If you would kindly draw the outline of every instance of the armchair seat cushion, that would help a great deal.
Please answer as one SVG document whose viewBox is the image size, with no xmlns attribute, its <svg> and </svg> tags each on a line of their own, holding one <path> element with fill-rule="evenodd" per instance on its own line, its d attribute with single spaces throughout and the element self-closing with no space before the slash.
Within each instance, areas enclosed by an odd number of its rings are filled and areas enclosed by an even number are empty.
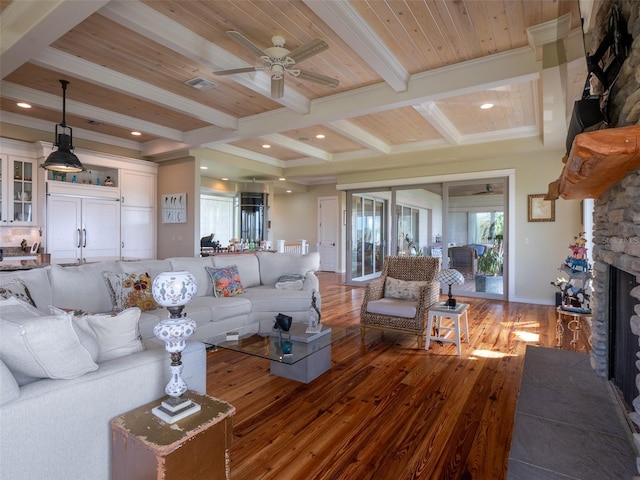
<svg viewBox="0 0 640 480">
<path fill-rule="evenodd" d="M 383 298 L 378 300 L 369 301 L 367 305 L 367 312 L 376 314 L 407 318 L 415 318 L 417 311 L 418 301 L 404 300 L 389 298 Z"/>
</svg>

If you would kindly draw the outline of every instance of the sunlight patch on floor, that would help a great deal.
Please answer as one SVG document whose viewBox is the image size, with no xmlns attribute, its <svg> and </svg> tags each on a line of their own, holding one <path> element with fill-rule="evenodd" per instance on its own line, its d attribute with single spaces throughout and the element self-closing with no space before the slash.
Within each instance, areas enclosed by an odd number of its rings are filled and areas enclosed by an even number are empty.
<svg viewBox="0 0 640 480">
<path fill-rule="evenodd" d="M 538 342 L 539 340 L 539 334 L 530 332 L 519 331 L 515 331 L 515 336 L 519 339 L 526 342 Z"/>
<path fill-rule="evenodd" d="M 515 356 L 513 355 L 497 351 L 483 350 L 475 350 L 470 358 L 471 359 L 473 359 L 473 356 L 487 358 L 501 358 L 509 356 Z"/>
</svg>

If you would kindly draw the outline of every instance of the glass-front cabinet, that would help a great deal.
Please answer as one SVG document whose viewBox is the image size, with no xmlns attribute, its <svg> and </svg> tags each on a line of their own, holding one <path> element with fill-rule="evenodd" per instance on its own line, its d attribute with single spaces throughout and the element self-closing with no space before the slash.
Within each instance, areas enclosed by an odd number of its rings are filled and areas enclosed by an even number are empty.
<svg viewBox="0 0 640 480">
<path fill-rule="evenodd" d="M 36 160 L 10 155 L 0 155 L 0 173 L 2 177 L 0 181 L 0 225 L 19 224 L 30 224 L 35 221 L 34 215 L 37 191 L 35 187 L 36 173 Z"/>
</svg>

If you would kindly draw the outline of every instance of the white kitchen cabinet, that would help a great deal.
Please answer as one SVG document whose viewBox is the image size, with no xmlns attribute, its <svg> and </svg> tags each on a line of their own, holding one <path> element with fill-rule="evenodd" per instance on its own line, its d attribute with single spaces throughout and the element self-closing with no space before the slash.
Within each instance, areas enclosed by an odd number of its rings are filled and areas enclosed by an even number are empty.
<svg viewBox="0 0 640 480">
<path fill-rule="evenodd" d="M 15 155 L 0 154 L 0 226 L 13 226 L 30 225 L 35 222 L 35 206 L 37 202 L 36 174 L 37 164 L 36 160 L 21 156 Z"/>
<path fill-rule="evenodd" d="M 120 260 L 120 205 L 117 199 L 92 197 L 84 197 L 60 194 L 49 194 L 47 200 L 47 250 L 51 255 L 51 263 L 91 262 L 101 260 Z"/>
<path fill-rule="evenodd" d="M 156 174 L 146 172 L 124 169 L 120 169 L 119 175 L 121 199 L 122 206 L 153 207 L 156 202 Z"/>
<path fill-rule="evenodd" d="M 156 254 L 156 219 L 155 208 L 148 207 L 124 206 L 121 207 L 121 255 L 123 260 L 154 259 Z"/>
</svg>

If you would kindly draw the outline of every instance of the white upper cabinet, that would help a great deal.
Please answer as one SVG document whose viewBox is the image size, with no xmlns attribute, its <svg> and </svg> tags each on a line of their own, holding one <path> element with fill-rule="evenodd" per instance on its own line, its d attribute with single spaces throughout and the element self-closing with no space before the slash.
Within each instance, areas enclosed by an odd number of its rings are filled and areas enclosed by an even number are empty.
<svg viewBox="0 0 640 480">
<path fill-rule="evenodd" d="M 127 206 L 150 207 L 155 205 L 156 179 L 157 175 L 152 173 L 137 171 L 126 169 L 120 169 L 120 183 L 121 201 L 123 206 Z"/>
<path fill-rule="evenodd" d="M 0 226 L 11 226 L 30 225 L 36 222 L 37 188 L 37 161 L 33 158 L 9 154 L 0 154 Z"/>
</svg>

